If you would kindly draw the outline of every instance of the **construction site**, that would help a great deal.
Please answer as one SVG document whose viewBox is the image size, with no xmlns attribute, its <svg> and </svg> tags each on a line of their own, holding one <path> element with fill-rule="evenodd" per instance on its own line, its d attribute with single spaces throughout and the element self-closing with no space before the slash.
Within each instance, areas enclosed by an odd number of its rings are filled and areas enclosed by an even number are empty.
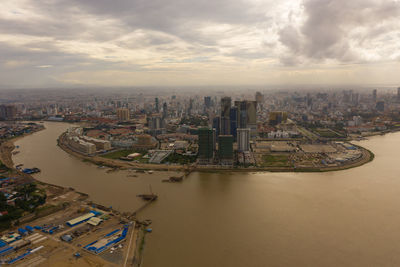
<svg viewBox="0 0 400 267">
<path fill-rule="evenodd" d="M 52 196 L 48 203 L 57 204 L 65 203 L 64 208 L 47 216 L 23 223 L 2 233 L 0 239 L 0 265 L 29 266 L 140 266 L 142 260 L 141 256 L 145 234 L 151 232 L 150 221 L 138 222 L 132 214 L 126 213 L 122 214 L 117 211 L 90 202 L 83 198 L 81 194 L 70 189 L 57 196 Z M 143 200 L 143 208 L 151 203 L 155 199 Z"/>
</svg>

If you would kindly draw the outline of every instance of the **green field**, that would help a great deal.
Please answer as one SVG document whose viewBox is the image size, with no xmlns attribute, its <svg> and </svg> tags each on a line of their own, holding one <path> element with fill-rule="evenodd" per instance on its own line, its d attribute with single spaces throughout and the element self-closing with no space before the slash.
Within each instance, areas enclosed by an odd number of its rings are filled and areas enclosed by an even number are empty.
<svg viewBox="0 0 400 267">
<path fill-rule="evenodd" d="M 268 154 L 270 155 L 264 155 L 262 156 L 262 160 L 263 162 L 261 166 L 264 167 L 271 167 L 275 166 L 278 167 L 282 167 L 291 166 L 291 164 L 289 164 L 289 156 L 287 155 L 274 155 Z"/>
<path fill-rule="evenodd" d="M 195 162 L 195 161 L 197 157 L 195 156 L 187 156 L 176 153 L 171 153 L 167 158 L 163 160 L 163 163 L 168 163 L 166 162 L 172 163 L 185 164 L 189 164 Z"/>
<path fill-rule="evenodd" d="M 344 136 L 338 134 L 330 129 L 326 129 L 318 128 L 319 129 L 314 129 L 314 132 L 320 136 L 322 137 L 329 138 L 339 138 Z"/>
<path fill-rule="evenodd" d="M 120 150 L 116 151 L 101 155 L 101 157 L 112 159 L 119 159 L 119 158 L 128 156 L 128 155 L 136 152 L 136 151 L 132 149 L 127 149 L 129 150 Z"/>
</svg>

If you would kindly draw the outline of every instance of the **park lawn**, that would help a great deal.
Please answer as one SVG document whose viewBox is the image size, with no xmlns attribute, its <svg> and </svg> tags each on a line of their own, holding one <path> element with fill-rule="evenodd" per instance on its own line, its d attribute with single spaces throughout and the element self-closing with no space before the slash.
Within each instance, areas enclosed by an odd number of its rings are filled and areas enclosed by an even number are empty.
<svg viewBox="0 0 400 267">
<path fill-rule="evenodd" d="M 339 135 L 335 132 L 330 129 L 316 129 L 313 131 L 322 137 L 329 138 L 339 138 L 343 136 Z"/>
<path fill-rule="evenodd" d="M 120 150 L 108 153 L 101 155 L 101 157 L 112 159 L 120 159 L 122 157 L 126 157 L 131 154 L 134 153 L 138 152 L 138 153 L 143 154 L 143 152 L 139 152 L 135 150 L 133 149 L 127 149 L 123 150 Z"/>
<path fill-rule="evenodd" d="M 262 158 L 263 161 L 262 166 L 265 167 L 274 167 L 272 166 L 282 167 L 291 166 L 289 163 L 289 156 L 287 155 L 273 155 L 269 154 L 267 155 L 263 155 Z"/>
</svg>

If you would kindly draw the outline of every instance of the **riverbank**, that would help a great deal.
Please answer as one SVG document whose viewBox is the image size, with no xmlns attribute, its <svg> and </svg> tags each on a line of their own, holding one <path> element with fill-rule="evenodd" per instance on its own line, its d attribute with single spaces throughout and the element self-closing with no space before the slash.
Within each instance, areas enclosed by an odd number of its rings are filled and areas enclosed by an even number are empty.
<svg viewBox="0 0 400 267">
<path fill-rule="evenodd" d="M 44 126 L 43 128 L 33 131 L 29 133 L 26 133 L 20 136 L 3 141 L 0 145 L 0 159 L 3 164 L 9 168 L 12 169 L 14 168 L 12 158 L 12 152 L 15 148 L 15 147 L 14 143 L 18 140 L 29 135 L 36 133 L 40 131 L 45 130 Z"/>
<path fill-rule="evenodd" d="M 90 156 L 84 155 L 71 149 L 65 142 L 66 134 L 64 133 L 59 136 L 58 141 L 58 146 L 68 153 L 85 161 L 93 163 L 100 166 L 106 166 L 111 168 L 130 169 L 166 171 L 179 171 L 192 172 L 190 171 L 207 172 L 232 171 L 233 172 L 326 172 L 344 170 L 361 166 L 373 160 L 375 155 L 370 151 L 357 145 L 357 148 L 361 150 L 362 154 L 357 160 L 350 161 L 345 164 L 337 166 L 315 167 L 259 167 L 234 167 L 218 165 L 209 166 L 205 165 L 198 165 L 194 164 L 190 165 L 175 165 L 157 164 L 137 163 L 105 158 L 98 156 Z"/>
<path fill-rule="evenodd" d="M 40 247 L 40 252 L 35 253 L 35 256 L 25 255 L 20 259 L 21 252 L 18 247 L 10 243 L 10 253 L 6 258 L 0 257 L 0 261 L 17 259 L 27 266 L 43 263 L 50 266 L 119 266 L 123 265 L 138 266 L 137 259 L 142 257 L 142 251 L 138 251 L 137 244 L 140 233 L 144 231 L 145 225 L 136 219 L 131 212 L 122 212 L 88 201 L 89 195 L 75 191 L 75 189 L 52 184 L 37 180 L 32 175 L 26 174 L 15 168 L 11 152 L 15 149 L 15 142 L 29 134 L 7 140 L 0 144 L 0 158 L 9 169 L 9 175 L 25 183 L 34 183 L 40 189 L 46 192 L 46 202 L 31 213 L 27 213 L 12 223 L 11 227 L 5 230 L 2 234 L 12 231 L 16 233 L 20 232 L 27 224 L 44 229 L 49 226 L 54 229 L 50 232 L 36 230 L 32 233 L 21 234 L 21 238 L 14 244 L 22 243 L 31 252 Z M 128 237 L 119 242 L 117 247 L 110 249 L 114 253 L 109 255 L 108 251 L 102 255 L 92 254 L 83 249 L 81 244 L 87 244 L 95 240 L 101 240 L 107 234 L 120 228 L 122 223 L 127 230 Z M 94 225 L 83 223 L 76 226 L 68 226 L 67 221 L 77 218 L 94 210 L 101 215 L 96 215 L 102 223 Z M 72 241 L 66 242 L 62 241 L 64 236 L 72 237 Z M 77 254 L 81 255 L 72 260 L 70 256 Z"/>
</svg>

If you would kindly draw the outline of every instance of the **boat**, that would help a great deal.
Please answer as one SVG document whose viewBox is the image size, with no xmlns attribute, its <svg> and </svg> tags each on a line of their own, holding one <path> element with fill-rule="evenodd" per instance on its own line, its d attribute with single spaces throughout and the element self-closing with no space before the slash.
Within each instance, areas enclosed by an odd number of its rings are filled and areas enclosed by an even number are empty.
<svg viewBox="0 0 400 267">
<path fill-rule="evenodd" d="M 19 151 L 14 151 L 13 150 L 12 155 L 15 155 L 21 152 Z"/>
<path fill-rule="evenodd" d="M 138 177 L 138 175 L 134 174 L 128 174 L 127 177 Z"/>
<path fill-rule="evenodd" d="M 153 171 L 149 170 L 148 173 L 149 174 L 153 174 Z"/>
<path fill-rule="evenodd" d="M 144 200 L 148 201 L 152 201 L 157 200 L 158 196 L 152 192 L 152 189 L 150 184 L 150 194 L 140 194 L 136 196 L 139 197 L 143 199 Z"/>
<path fill-rule="evenodd" d="M 107 169 L 106 173 L 110 173 L 115 172 L 119 169 L 117 168 L 113 168 L 108 170 Z"/>
<path fill-rule="evenodd" d="M 171 183 L 182 182 L 183 180 L 184 175 L 180 176 L 171 176 L 170 178 L 162 180 L 162 182 L 169 182 Z"/>
</svg>

